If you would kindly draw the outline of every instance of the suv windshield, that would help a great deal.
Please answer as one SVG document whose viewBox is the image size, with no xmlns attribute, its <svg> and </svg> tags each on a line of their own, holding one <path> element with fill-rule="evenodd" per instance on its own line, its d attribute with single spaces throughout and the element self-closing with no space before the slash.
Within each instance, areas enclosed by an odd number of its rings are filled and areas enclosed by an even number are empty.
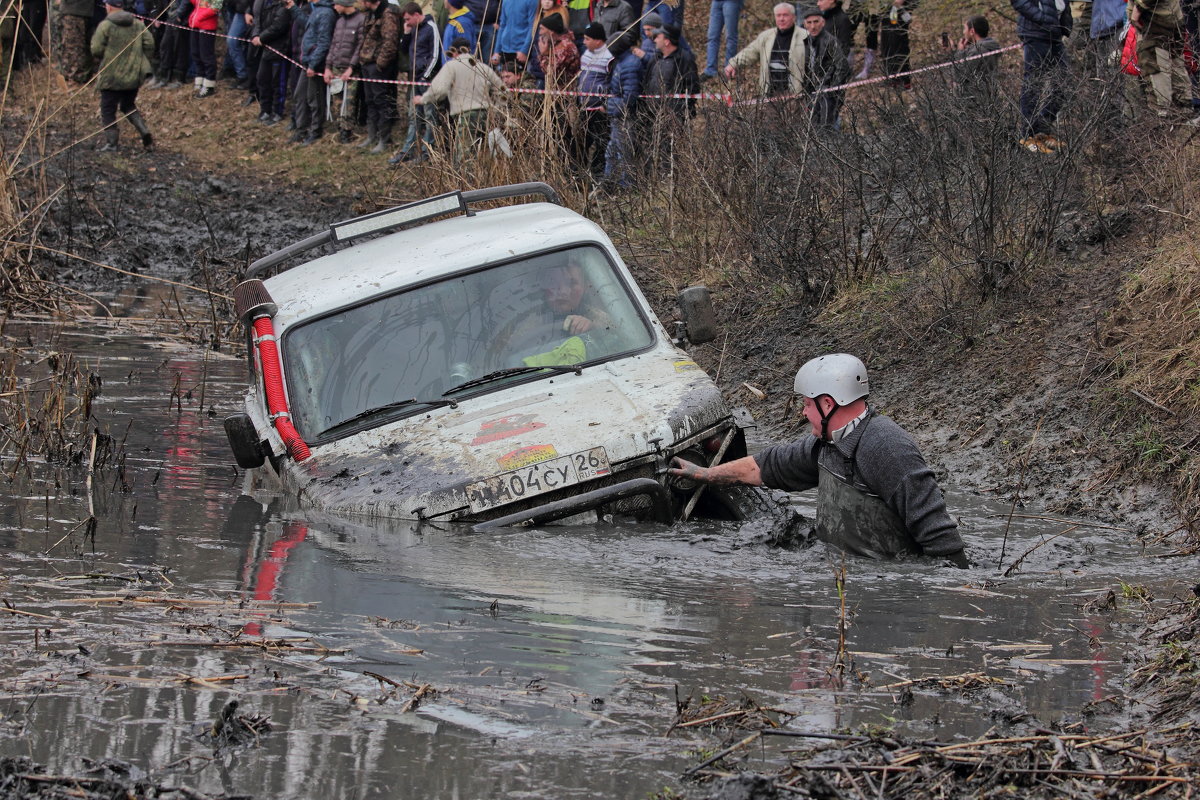
<svg viewBox="0 0 1200 800">
<path fill-rule="evenodd" d="M 394 294 L 299 325 L 285 334 L 283 347 L 293 422 L 310 442 L 344 422 L 360 416 L 347 430 L 361 430 L 408 413 L 427 410 L 438 398 L 498 389 L 540 371 L 528 368 L 564 366 L 602 361 L 649 347 L 653 332 L 601 248 L 584 246 L 516 261 Z"/>
</svg>

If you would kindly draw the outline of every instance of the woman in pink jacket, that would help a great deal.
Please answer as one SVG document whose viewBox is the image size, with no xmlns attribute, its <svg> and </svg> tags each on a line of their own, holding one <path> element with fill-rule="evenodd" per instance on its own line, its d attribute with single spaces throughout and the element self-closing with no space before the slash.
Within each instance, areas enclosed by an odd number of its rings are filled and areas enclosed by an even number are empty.
<svg viewBox="0 0 1200 800">
<path fill-rule="evenodd" d="M 196 64 L 197 73 L 195 78 L 196 96 L 201 98 L 211 96 L 216 90 L 216 62 L 215 51 L 216 33 L 218 26 L 218 12 L 223 0 L 196 0 L 194 8 L 188 19 L 192 51 Z"/>
</svg>

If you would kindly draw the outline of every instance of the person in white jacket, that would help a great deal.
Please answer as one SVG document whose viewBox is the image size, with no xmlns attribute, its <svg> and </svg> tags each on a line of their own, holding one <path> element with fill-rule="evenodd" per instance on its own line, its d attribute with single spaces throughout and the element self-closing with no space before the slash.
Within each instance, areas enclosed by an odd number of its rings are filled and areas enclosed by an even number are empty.
<svg viewBox="0 0 1200 800">
<path fill-rule="evenodd" d="M 450 116 L 454 124 L 455 140 L 454 159 L 457 164 L 465 163 L 476 152 L 486 133 L 489 110 L 496 105 L 495 101 L 505 90 L 504 83 L 494 70 L 472 54 L 472 43 L 464 38 L 457 38 L 452 43 L 449 53 L 452 57 L 438 73 L 423 94 L 414 97 L 414 104 L 432 104 L 448 99 Z"/>
</svg>

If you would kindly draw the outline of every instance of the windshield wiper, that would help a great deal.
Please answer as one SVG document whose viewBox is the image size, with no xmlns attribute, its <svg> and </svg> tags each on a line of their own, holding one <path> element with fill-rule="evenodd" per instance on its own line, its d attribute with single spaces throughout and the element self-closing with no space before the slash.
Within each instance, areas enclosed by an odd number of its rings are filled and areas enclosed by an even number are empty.
<svg viewBox="0 0 1200 800">
<path fill-rule="evenodd" d="M 318 436 L 324 436 L 364 419 L 398 409 L 413 405 L 424 405 L 433 408 L 448 406 L 456 408 L 457 402 L 450 399 L 441 399 L 425 400 L 413 398 L 392 402 L 365 410 L 322 431 Z"/>
<path fill-rule="evenodd" d="M 578 365 L 551 365 L 549 366 L 523 366 L 498 370 L 455 386 L 442 393 L 443 397 L 459 391 L 493 382 L 507 377 L 543 371 L 548 371 L 555 374 L 573 373 L 577 375 L 582 375 L 582 367 Z"/>
</svg>

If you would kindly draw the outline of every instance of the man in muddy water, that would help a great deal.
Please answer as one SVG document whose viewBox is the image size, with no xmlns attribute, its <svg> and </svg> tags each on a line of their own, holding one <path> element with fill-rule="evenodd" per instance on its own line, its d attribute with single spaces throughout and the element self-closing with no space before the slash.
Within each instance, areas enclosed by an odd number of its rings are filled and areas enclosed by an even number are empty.
<svg viewBox="0 0 1200 800">
<path fill-rule="evenodd" d="M 712 467 L 704 467 L 676 458 L 669 472 L 677 477 L 718 485 L 747 484 L 798 492 L 818 486 L 816 536 L 847 551 L 878 558 L 891 558 L 904 552 L 944 558 L 961 568 L 969 566 L 957 527 L 947 512 L 940 487 L 911 436 L 898 425 L 870 409 L 867 402 L 869 388 L 866 368 L 857 357 L 835 353 L 805 362 L 795 377 L 794 390 L 803 400 L 803 411 L 812 431 L 799 441 L 769 446 L 757 454 Z"/>
</svg>

